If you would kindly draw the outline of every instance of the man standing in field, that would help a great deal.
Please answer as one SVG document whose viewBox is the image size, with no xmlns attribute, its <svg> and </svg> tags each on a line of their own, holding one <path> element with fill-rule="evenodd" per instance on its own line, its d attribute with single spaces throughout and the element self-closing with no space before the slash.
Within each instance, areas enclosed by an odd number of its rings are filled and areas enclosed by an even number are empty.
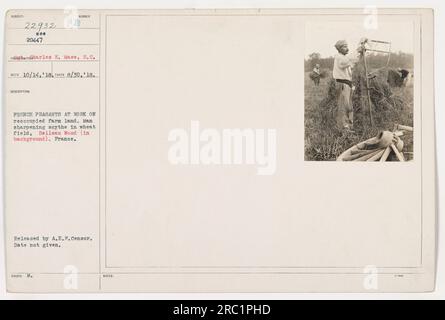
<svg viewBox="0 0 445 320">
<path fill-rule="evenodd" d="M 336 81 L 336 85 L 338 98 L 338 107 L 336 119 L 338 127 L 347 130 L 351 130 L 353 125 L 353 118 L 352 95 L 353 86 L 352 81 L 352 68 L 355 61 L 347 57 L 349 50 L 347 42 L 344 40 L 340 40 L 334 45 L 338 52 L 335 56 L 333 70 L 333 77 Z"/>
<path fill-rule="evenodd" d="M 321 75 L 320 70 L 320 65 L 318 64 L 316 64 L 313 70 L 313 80 L 315 85 L 319 87 Z"/>
<path fill-rule="evenodd" d="M 408 79 L 409 71 L 405 69 L 403 69 L 399 67 L 398 70 L 398 71 L 400 74 L 402 81 L 402 86 L 406 86 L 407 81 Z"/>
</svg>

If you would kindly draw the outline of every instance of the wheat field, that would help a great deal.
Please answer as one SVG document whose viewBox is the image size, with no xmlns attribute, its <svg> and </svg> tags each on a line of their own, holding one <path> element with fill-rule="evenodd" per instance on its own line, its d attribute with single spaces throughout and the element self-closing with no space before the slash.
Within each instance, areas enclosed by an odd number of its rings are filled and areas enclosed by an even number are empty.
<svg viewBox="0 0 445 320">
<path fill-rule="evenodd" d="M 409 126 L 413 126 L 413 89 L 412 80 L 406 87 L 392 88 L 392 96 L 402 101 L 401 107 L 395 108 L 377 109 L 373 106 L 374 127 L 370 123 L 368 106 L 360 106 L 354 105 L 354 116 L 355 120 L 354 125 L 353 132 L 337 129 L 335 125 L 335 121 L 326 121 L 326 117 L 332 117 L 332 114 L 328 114 L 327 110 L 323 110 L 322 102 L 328 94 L 330 78 L 321 79 L 320 86 L 316 87 L 309 76 L 310 72 L 306 72 L 305 77 L 305 161 L 334 161 L 343 151 L 360 142 L 375 136 L 381 131 L 387 130 L 392 131 L 395 124 L 400 124 Z M 407 134 L 402 137 L 404 144 L 403 153 L 408 160 L 413 160 L 413 139 L 412 134 Z"/>
</svg>

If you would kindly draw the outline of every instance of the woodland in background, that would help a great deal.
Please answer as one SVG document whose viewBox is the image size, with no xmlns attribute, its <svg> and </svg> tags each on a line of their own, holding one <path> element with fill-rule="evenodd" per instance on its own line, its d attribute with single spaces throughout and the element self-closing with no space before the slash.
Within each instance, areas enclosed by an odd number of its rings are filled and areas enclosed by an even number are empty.
<svg viewBox="0 0 445 320">
<path fill-rule="evenodd" d="M 319 53 L 314 52 L 308 56 L 308 57 L 305 61 L 305 72 L 311 71 L 317 63 L 319 64 L 321 69 L 328 69 L 332 70 L 334 61 L 334 57 L 322 58 Z M 397 53 L 391 53 L 390 59 L 388 67 L 391 68 L 399 68 L 411 69 L 414 63 L 414 59 L 413 55 L 407 53 L 399 52 Z M 370 69 L 374 69 L 379 68 L 386 66 L 388 59 L 388 54 L 368 54 L 367 57 L 368 65 Z"/>
</svg>

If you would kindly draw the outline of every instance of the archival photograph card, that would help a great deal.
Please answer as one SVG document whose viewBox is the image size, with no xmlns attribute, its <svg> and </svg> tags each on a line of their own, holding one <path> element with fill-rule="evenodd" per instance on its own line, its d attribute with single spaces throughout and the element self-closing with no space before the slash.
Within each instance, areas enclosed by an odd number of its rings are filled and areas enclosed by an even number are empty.
<svg viewBox="0 0 445 320">
<path fill-rule="evenodd" d="M 5 19 L 3 123 L 7 284 L 9 293 L 89 292 L 423 292 L 435 290 L 436 203 L 435 168 L 433 11 L 425 9 L 279 9 L 181 10 L 9 10 Z"/>
</svg>

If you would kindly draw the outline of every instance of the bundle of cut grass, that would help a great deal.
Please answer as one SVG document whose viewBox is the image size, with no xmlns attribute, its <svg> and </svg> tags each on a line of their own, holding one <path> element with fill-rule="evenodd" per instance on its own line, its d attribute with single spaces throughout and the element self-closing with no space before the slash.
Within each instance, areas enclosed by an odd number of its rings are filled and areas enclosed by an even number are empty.
<svg viewBox="0 0 445 320">
<path fill-rule="evenodd" d="M 399 113 L 405 111 L 407 105 L 402 96 L 394 94 L 386 81 L 385 72 L 378 72 L 369 76 L 369 84 L 371 103 L 372 101 L 371 111 L 376 114 L 375 118 L 377 127 L 381 127 L 385 124 L 385 120 L 390 119 Z M 363 117 L 369 118 L 369 107 L 367 97 L 366 80 L 364 71 L 359 65 L 354 69 L 353 76 L 353 84 L 355 88 L 352 97 L 354 116 L 359 123 L 363 121 Z M 322 113 L 322 125 L 331 125 L 335 124 L 335 115 L 337 110 L 338 88 L 334 79 L 331 79 L 328 85 L 328 89 L 326 97 L 321 102 L 319 107 Z M 382 116 L 389 112 L 393 116 Z M 390 122 L 390 127 L 395 122 Z"/>
<path fill-rule="evenodd" d="M 403 97 L 394 93 L 386 81 L 388 72 L 389 71 L 384 69 L 373 73 L 369 74 L 368 78 L 369 88 L 369 92 L 371 100 L 371 112 L 373 113 L 375 125 L 377 128 L 390 129 L 393 124 L 400 122 L 399 118 L 401 118 L 406 111 L 408 104 L 405 102 Z M 359 63 L 353 72 L 353 81 L 356 88 L 353 95 L 353 105 L 355 114 L 357 121 L 363 126 L 367 121 L 369 124 L 370 112 L 367 97 L 366 80 L 363 65 Z"/>
</svg>

